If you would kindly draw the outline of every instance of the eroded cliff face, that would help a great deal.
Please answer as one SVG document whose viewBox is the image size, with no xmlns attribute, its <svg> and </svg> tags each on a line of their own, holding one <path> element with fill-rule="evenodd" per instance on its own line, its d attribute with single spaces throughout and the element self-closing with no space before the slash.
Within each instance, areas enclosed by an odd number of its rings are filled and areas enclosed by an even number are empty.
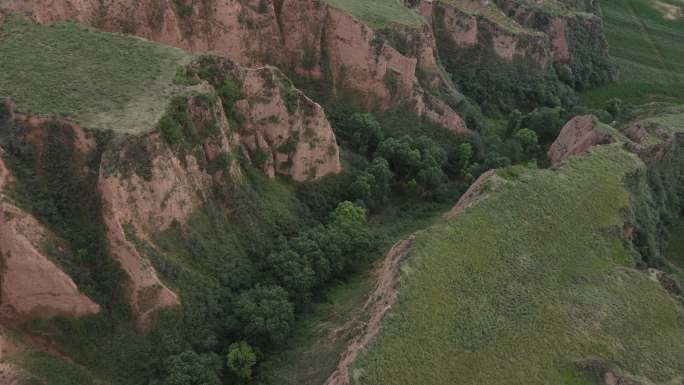
<svg viewBox="0 0 684 385">
<path fill-rule="evenodd" d="M 233 142 L 239 142 L 247 150 L 252 158 L 264 158 L 258 160 L 259 165 L 267 175 L 272 177 L 277 174 L 289 177 L 297 181 L 315 180 L 328 174 L 340 172 L 342 168 L 339 157 L 339 149 L 334 134 L 322 108 L 297 89 L 281 71 L 271 66 L 248 68 L 236 65 L 229 60 L 218 56 L 204 56 L 191 66 L 190 71 L 208 73 L 206 80 L 219 90 L 227 81 L 238 86 L 240 95 L 227 113 L 236 117 L 240 122 L 233 122 Z"/>
<path fill-rule="evenodd" d="M 151 237 L 175 224 L 182 226 L 214 194 L 217 184 L 242 183 L 243 167 L 248 163 L 260 168 L 269 176 L 281 175 L 300 181 L 310 180 L 341 171 L 338 147 L 332 130 L 321 107 L 306 97 L 278 70 L 272 67 L 247 69 L 219 56 L 203 56 L 187 67 L 187 75 L 199 85 L 189 94 L 175 97 L 171 102 L 167 114 L 158 127 L 137 135 L 125 134 L 116 136 L 83 130 L 77 123 L 62 119 L 15 114 L 9 102 L 2 105 L 10 114 L 2 134 L 2 142 L 10 146 L 14 166 L 30 169 L 25 186 L 57 190 L 60 195 L 48 194 L 47 207 L 55 205 L 58 217 L 61 210 L 83 212 L 61 222 L 50 210 L 37 209 L 44 224 L 6 199 L 2 201 L 3 215 L 0 219 L 0 242 L 3 257 L 2 316 L 31 318 L 35 315 L 55 315 L 82 316 L 98 312 L 99 306 L 79 292 L 71 278 L 45 257 L 43 249 L 49 244 L 65 250 L 60 255 L 70 261 L 81 258 L 76 252 L 88 254 L 56 236 L 49 228 L 56 225 L 64 233 L 75 232 L 71 227 L 92 227 L 96 232 L 85 236 L 101 240 L 106 253 L 100 257 L 114 261 L 124 273 L 126 297 L 143 328 L 151 326 L 155 312 L 161 308 L 179 306 L 180 297 L 164 284 L 148 259 L 137 249 L 140 241 L 151 243 Z M 3 189 L 12 174 L 3 162 L 0 172 Z M 179 137 L 171 137 L 162 124 L 177 125 Z M 227 96 L 225 88 L 232 84 L 233 94 Z M 32 200 L 47 199 L 41 195 L 35 195 Z M 93 198 L 81 202 L 81 196 Z M 230 215 L 230 207 L 225 207 L 226 215 Z"/>
<path fill-rule="evenodd" d="M 11 196 L 11 190 L 14 178 L 3 159 L 5 152 L 0 146 L 0 320 L 13 323 L 26 321 L 33 318 L 42 318 L 60 315 L 65 316 L 81 317 L 97 313 L 100 309 L 99 305 L 81 293 L 72 279 L 48 255 L 50 249 L 61 249 L 65 242 L 32 215 L 19 206 Z M 9 121 L 20 120 L 26 127 L 24 133 L 35 136 L 39 126 L 45 122 L 39 119 L 24 119 L 11 114 L 4 122 L 0 120 L 0 129 Z M 11 111 L 9 104 L 1 100 L 3 110 Z"/>
<path fill-rule="evenodd" d="M 549 39 L 544 33 L 533 29 L 527 28 L 507 18 L 503 12 L 491 4 L 484 4 L 479 1 L 464 0 L 453 3 L 421 1 L 416 7 L 426 19 L 430 20 L 438 34 L 439 38 L 444 40 L 444 46 L 451 46 L 453 50 L 458 51 L 481 46 L 480 54 L 470 59 L 475 66 L 484 59 L 481 55 L 495 55 L 499 58 L 510 62 L 515 58 L 523 58 L 534 63 L 541 69 L 545 69 L 550 61 Z"/>
<path fill-rule="evenodd" d="M 603 31 L 602 21 L 598 15 L 599 10 L 597 2 L 562 2 L 555 5 L 556 9 L 539 7 L 527 0 L 496 0 L 497 5 L 511 18 L 524 27 L 542 32 L 546 35 L 549 42 L 551 56 L 557 63 L 567 65 L 576 77 L 587 76 L 582 87 L 600 85 L 608 79 L 617 75 L 607 61 L 608 55 L 608 43 Z M 593 72 L 585 70 L 587 66 L 595 67 Z"/>
<path fill-rule="evenodd" d="M 375 31 L 344 12 L 328 5 L 324 1 L 304 0 L 243 0 L 227 2 L 208 1 L 196 2 L 176 2 L 160 0 L 95 1 L 42 0 L 28 1 L 2 0 L 0 7 L 7 10 L 29 12 L 40 24 L 63 20 L 73 20 L 106 30 L 134 34 L 151 40 L 193 51 L 215 51 L 223 53 L 239 64 L 253 66 L 272 64 L 308 79 L 328 82 L 332 94 L 344 94 L 356 103 L 366 108 L 382 110 L 407 106 L 415 111 L 418 115 L 458 132 L 466 132 L 465 123 L 451 105 L 427 96 L 416 75 L 423 72 L 442 77 L 443 83 L 449 80 L 434 70 L 436 49 L 429 30 L 418 28 L 410 32 L 426 46 L 418 52 L 401 52 Z"/>
</svg>

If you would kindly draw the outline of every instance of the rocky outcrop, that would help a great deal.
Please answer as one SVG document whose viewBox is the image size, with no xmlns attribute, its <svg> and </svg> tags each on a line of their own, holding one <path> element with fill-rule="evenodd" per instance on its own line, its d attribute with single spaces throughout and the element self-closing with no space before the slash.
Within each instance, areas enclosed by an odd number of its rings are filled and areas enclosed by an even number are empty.
<svg viewBox="0 0 684 385">
<path fill-rule="evenodd" d="M 540 69 L 546 68 L 550 61 L 550 46 L 548 37 L 542 32 L 524 27 L 509 18 L 493 4 L 466 0 L 451 3 L 423 2 L 419 7 L 422 13 L 431 20 L 439 37 L 455 51 L 461 51 L 470 53 L 477 52 L 477 56 L 470 59 L 475 64 L 483 60 L 483 55 L 495 55 L 506 61 L 511 61 L 515 58 L 521 58 L 536 63 Z M 481 49 L 472 50 L 475 46 Z"/>
<path fill-rule="evenodd" d="M 225 129 L 234 133 L 230 141 L 240 144 L 248 150 L 252 157 L 260 157 L 257 166 L 262 168 L 268 176 L 283 175 L 298 181 L 314 180 L 331 173 L 338 173 L 342 170 L 339 155 L 339 149 L 334 134 L 322 108 L 297 89 L 283 73 L 275 67 L 269 66 L 250 68 L 239 66 L 227 59 L 217 56 L 203 56 L 191 66 L 190 71 L 212 73 L 206 79 L 218 90 L 227 80 L 239 88 L 240 96 L 227 113 L 240 121 L 231 123 L 238 126 Z M 219 104 L 215 108 L 225 113 Z"/>
<path fill-rule="evenodd" d="M 367 108 L 383 110 L 408 106 L 419 115 L 458 132 L 466 132 L 465 123 L 449 104 L 441 103 L 434 105 L 426 96 L 416 76 L 422 69 L 419 63 L 437 62 L 428 57 L 430 50 L 422 50 L 419 57 L 402 54 L 375 31 L 344 12 L 319 1 L 309 0 L 243 0 L 227 2 L 204 1 L 200 2 L 157 0 L 100 1 L 96 0 L 42 0 L 34 1 L 2 0 L 0 8 L 31 13 L 34 19 L 42 23 L 60 20 L 72 20 L 89 24 L 108 31 L 119 31 L 193 51 L 215 51 L 223 53 L 239 64 L 253 66 L 272 64 L 285 68 L 291 73 L 314 80 L 327 82 L 331 92 L 337 96 L 345 95 L 354 102 Z M 415 29 L 417 35 L 423 35 L 425 30 Z"/>
<path fill-rule="evenodd" d="M 612 134 L 607 132 L 598 130 L 597 127 L 599 124 L 594 116 L 590 115 L 584 115 L 575 117 L 565 124 L 558 137 L 553 143 L 549 149 L 547 154 L 551 162 L 552 166 L 557 166 L 563 161 L 569 157 L 575 155 L 581 155 L 587 153 L 593 146 L 610 143 L 614 141 Z"/>
<path fill-rule="evenodd" d="M 478 178 L 459 199 L 457 202 L 443 217 L 447 220 L 451 220 L 464 210 L 471 206 L 481 195 L 484 187 L 496 174 L 494 168 L 482 174 Z"/>
<path fill-rule="evenodd" d="M 15 322 L 21 322 L 38 317 L 48 317 L 58 315 L 73 317 L 80 317 L 97 313 L 100 307 L 80 292 L 72 279 L 47 257 L 45 250 L 47 246 L 59 247 L 60 240 L 31 215 L 15 205 L 7 195 L 7 189 L 12 177 L 1 157 L 5 154 L 0 148 L 0 319 Z"/>
</svg>

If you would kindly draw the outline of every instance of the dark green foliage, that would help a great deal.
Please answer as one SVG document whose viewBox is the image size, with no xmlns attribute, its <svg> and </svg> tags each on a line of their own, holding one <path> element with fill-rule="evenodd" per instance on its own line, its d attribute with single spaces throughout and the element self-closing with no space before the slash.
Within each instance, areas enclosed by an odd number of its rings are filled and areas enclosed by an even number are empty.
<svg viewBox="0 0 684 385">
<path fill-rule="evenodd" d="M 252 376 L 252 371 L 257 362 L 257 355 L 253 348 L 245 341 L 242 341 L 238 343 L 234 343 L 229 346 L 229 351 L 227 355 L 227 365 L 238 378 L 243 381 L 249 381 Z"/>
<path fill-rule="evenodd" d="M 299 93 L 295 87 L 290 85 L 291 86 L 281 88 L 281 96 L 289 113 L 294 115 L 299 106 Z"/>
<path fill-rule="evenodd" d="M 157 127 L 163 137 L 168 143 L 173 144 L 177 143 L 184 138 L 191 138 L 194 134 L 195 127 L 188 113 L 188 98 L 181 96 L 173 98 L 168 108 L 166 113 L 159 122 Z"/>
<path fill-rule="evenodd" d="M 289 292 L 293 301 L 309 302 L 312 289 L 316 283 L 316 279 L 315 274 L 307 257 L 282 247 L 280 250 L 275 250 L 267 257 L 266 262 L 279 284 Z"/>
<path fill-rule="evenodd" d="M 262 345 L 271 343 L 282 344 L 290 333 L 294 320 L 294 306 L 288 300 L 287 292 L 279 286 L 262 286 L 257 284 L 254 288 L 243 292 L 239 295 L 235 303 L 235 316 L 248 340 Z"/>
<path fill-rule="evenodd" d="M 165 385 L 220 385 L 221 383 L 218 373 L 222 366 L 221 359 L 214 353 L 198 354 L 191 350 L 167 358 L 165 364 L 168 375 L 165 380 Z"/>
<path fill-rule="evenodd" d="M 392 172 L 404 183 L 413 180 L 415 180 L 421 188 L 427 191 L 433 190 L 441 184 L 446 182 L 447 177 L 443 170 L 447 164 L 447 155 L 445 150 L 427 137 L 423 136 L 415 138 L 407 136 L 399 138 L 390 138 L 380 143 L 376 155 L 386 159 Z"/>
<path fill-rule="evenodd" d="M 228 113 L 233 110 L 232 108 L 236 101 L 241 100 L 244 96 L 241 87 L 239 83 L 233 80 L 229 79 L 225 79 L 216 90 L 216 91 L 222 102 L 225 111 Z"/>
<path fill-rule="evenodd" d="M 375 34 L 374 39 L 372 43 L 379 49 L 386 40 L 391 47 L 395 48 L 397 51 L 403 55 L 407 55 L 409 50 L 408 43 L 404 37 L 394 29 L 390 27 L 386 27 L 381 29 L 375 30 Z"/>
<path fill-rule="evenodd" d="M 532 130 L 537 134 L 540 143 L 551 143 L 556 139 L 562 127 L 566 122 L 563 118 L 562 109 L 558 108 L 553 108 L 541 107 L 533 111 L 525 116 L 521 126 Z"/>
<path fill-rule="evenodd" d="M 384 83 L 385 87 L 388 91 L 391 97 L 396 97 L 397 95 L 399 85 L 398 84 L 398 80 L 399 82 L 398 76 L 392 69 L 388 69 L 385 74 L 383 78 Z"/>
<path fill-rule="evenodd" d="M 264 150 L 259 147 L 258 147 L 250 153 L 250 157 L 254 166 L 258 169 L 263 169 L 268 159 L 268 155 Z"/>
<path fill-rule="evenodd" d="M 338 120 L 335 129 L 337 140 L 346 142 L 359 153 L 368 155 L 373 153 L 379 144 L 384 138 L 383 130 L 380 124 L 371 114 L 365 113 L 353 113 L 346 118 Z"/>
<path fill-rule="evenodd" d="M 287 138 L 277 149 L 277 151 L 284 154 L 291 155 L 296 151 L 299 140 L 299 136 L 298 132 L 292 132 Z"/>
<path fill-rule="evenodd" d="M 478 44 L 472 47 L 462 47 L 454 44 L 443 24 L 444 17 L 442 8 L 438 7 L 435 28 L 438 49 L 446 69 L 451 75 L 459 90 L 475 102 L 485 113 L 496 114 L 507 113 L 515 109 L 530 110 L 537 106 L 547 106 L 551 107 L 575 104 L 577 98 L 572 88 L 560 81 L 554 69 L 544 70 L 530 58 L 516 56 L 510 61 L 499 57 L 493 49 L 493 38 L 485 27 L 479 30 Z"/>
<path fill-rule="evenodd" d="M 180 67 L 177 71 L 173 80 L 174 84 L 180 85 L 191 86 L 199 84 L 199 80 L 196 73 L 188 67 Z"/>
<path fill-rule="evenodd" d="M 215 158 L 210 161 L 207 167 L 207 171 L 212 174 L 221 171 L 225 171 L 229 170 L 233 159 L 230 153 L 222 152 L 215 157 Z"/>
</svg>

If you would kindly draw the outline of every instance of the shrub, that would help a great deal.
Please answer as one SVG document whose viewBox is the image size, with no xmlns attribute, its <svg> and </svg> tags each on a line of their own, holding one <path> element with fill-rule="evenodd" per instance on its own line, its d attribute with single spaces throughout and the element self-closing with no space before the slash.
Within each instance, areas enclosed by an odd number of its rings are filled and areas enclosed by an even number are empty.
<svg viewBox="0 0 684 385">
<path fill-rule="evenodd" d="M 254 288 L 241 293 L 235 303 L 235 314 L 242 327 L 243 331 L 250 341 L 265 344 L 271 343 L 276 344 L 282 344 L 290 333 L 294 320 L 294 306 L 288 299 L 287 293 L 281 286 L 262 286 L 257 284 Z"/>
<path fill-rule="evenodd" d="M 239 83 L 235 81 L 230 79 L 226 79 L 217 89 L 216 91 L 222 102 L 225 113 L 229 115 L 232 110 L 233 106 L 236 102 L 244 97 L 241 87 Z"/>
<path fill-rule="evenodd" d="M 222 365 L 219 357 L 213 353 L 205 354 L 198 354 L 191 349 L 177 355 L 169 357 L 165 362 L 165 366 L 168 374 L 166 378 L 165 384 L 170 385 L 221 385 L 218 373 Z"/>
<path fill-rule="evenodd" d="M 249 381 L 252 376 L 252 370 L 257 362 L 257 355 L 253 348 L 245 341 L 242 341 L 238 343 L 234 343 L 229 346 L 229 351 L 227 355 L 227 365 L 238 378 L 243 381 Z"/>
</svg>

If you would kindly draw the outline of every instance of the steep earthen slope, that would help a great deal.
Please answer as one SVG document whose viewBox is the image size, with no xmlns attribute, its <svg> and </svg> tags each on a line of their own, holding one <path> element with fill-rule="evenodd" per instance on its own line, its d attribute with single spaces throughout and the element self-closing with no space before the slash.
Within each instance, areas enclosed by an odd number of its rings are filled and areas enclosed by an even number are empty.
<svg viewBox="0 0 684 385">
<path fill-rule="evenodd" d="M 37 22 L 46 23 L 62 20 L 72 20 L 89 24 L 108 31 L 119 31 L 193 51 L 219 51 L 242 65 L 275 64 L 303 77 L 330 82 L 332 93 L 348 93 L 356 103 L 366 107 L 384 110 L 409 105 L 417 114 L 458 132 L 466 132 L 465 123 L 452 107 L 441 101 L 426 96 L 417 78 L 417 73 L 435 71 L 429 66 L 435 62 L 434 47 L 421 50 L 420 57 L 402 54 L 373 30 L 346 13 L 322 2 L 310 0 L 255 1 L 245 0 L 223 3 L 210 1 L 174 3 L 166 0 L 134 0 L 103 2 L 93 0 L 69 1 L 27 1 L 3 0 L 0 9 L 30 13 Z M 429 31 L 417 29 L 411 33 L 420 36 Z"/>
<path fill-rule="evenodd" d="M 33 216 L 20 207 L 10 198 L 13 178 L 7 166 L 3 160 L 4 150 L 0 147 L 0 303 L 0 319 L 13 322 L 20 322 L 37 317 L 48 317 L 58 315 L 80 317 L 96 313 L 100 310 L 99 306 L 80 292 L 73 280 L 58 266 L 48 258 L 47 250 L 51 247 L 59 248 L 63 242 Z M 6 123 L 0 120 L 0 128 Z"/>
</svg>

